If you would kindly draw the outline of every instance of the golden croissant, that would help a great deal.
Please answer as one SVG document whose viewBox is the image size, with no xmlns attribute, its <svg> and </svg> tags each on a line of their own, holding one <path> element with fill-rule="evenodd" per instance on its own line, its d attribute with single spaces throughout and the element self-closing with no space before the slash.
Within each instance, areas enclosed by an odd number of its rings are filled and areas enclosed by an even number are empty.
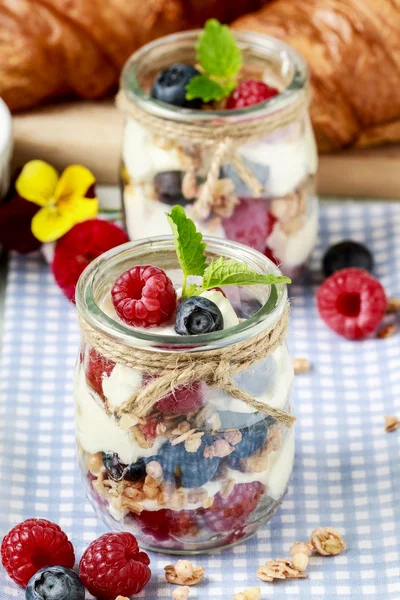
<svg viewBox="0 0 400 600">
<path fill-rule="evenodd" d="M 312 90 L 311 117 L 320 151 L 330 151 L 349 146 L 364 146 L 400 140 L 400 0 L 276 0 L 255 13 L 242 16 L 234 23 L 234 27 L 265 33 L 282 39 L 297 49 L 310 64 Z"/>
</svg>

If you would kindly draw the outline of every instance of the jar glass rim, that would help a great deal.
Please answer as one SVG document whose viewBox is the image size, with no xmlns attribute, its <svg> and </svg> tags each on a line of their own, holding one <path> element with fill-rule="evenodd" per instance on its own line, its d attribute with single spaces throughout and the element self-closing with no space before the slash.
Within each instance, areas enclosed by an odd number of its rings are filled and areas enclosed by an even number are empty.
<svg viewBox="0 0 400 600">
<path fill-rule="evenodd" d="M 124 345 L 162 352 L 202 351 L 234 344 L 256 335 L 272 325 L 278 320 L 282 313 L 287 301 L 287 284 L 270 285 L 270 292 L 264 304 L 254 315 L 235 326 L 224 330 L 205 334 L 188 336 L 166 335 L 139 330 L 129 327 L 107 315 L 101 308 L 95 299 L 94 288 L 97 279 L 105 270 L 127 259 L 144 250 L 155 252 L 171 251 L 174 247 L 173 236 L 158 236 L 129 242 L 105 252 L 89 264 L 80 276 L 76 289 L 76 304 L 78 312 L 90 326 Z M 203 240 L 207 243 L 207 252 L 234 258 L 240 252 L 240 261 L 250 263 L 253 268 L 258 265 L 258 272 L 282 275 L 277 266 L 261 253 L 242 244 L 218 238 L 204 236 Z"/>
<path fill-rule="evenodd" d="M 277 38 L 263 34 L 242 30 L 231 30 L 239 45 L 244 49 L 259 49 L 279 57 L 282 62 L 286 60 L 293 70 L 291 80 L 285 88 L 275 96 L 263 102 L 245 108 L 225 110 L 203 110 L 178 107 L 161 102 L 153 98 L 142 89 L 136 75 L 139 65 L 144 62 L 151 61 L 151 53 L 168 44 L 179 42 L 195 42 L 202 30 L 198 29 L 164 36 L 146 44 L 132 54 L 125 64 L 120 77 L 120 86 L 130 100 L 137 104 L 144 110 L 168 120 L 199 121 L 211 121 L 216 119 L 235 120 L 242 118 L 265 116 L 273 113 L 292 104 L 296 104 L 304 91 L 308 87 L 309 75 L 308 67 L 306 62 L 293 47 Z"/>
</svg>

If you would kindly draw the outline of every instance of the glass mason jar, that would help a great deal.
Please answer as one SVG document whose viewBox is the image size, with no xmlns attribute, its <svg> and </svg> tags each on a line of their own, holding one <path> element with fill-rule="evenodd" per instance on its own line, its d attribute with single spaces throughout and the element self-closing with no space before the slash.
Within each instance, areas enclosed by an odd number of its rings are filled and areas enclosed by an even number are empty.
<svg viewBox="0 0 400 600">
<path fill-rule="evenodd" d="M 239 110 L 195 110 L 168 105 L 150 97 L 149 90 L 157 73 L 175 62 L 195 63 L 195 45 L 200 31 L 191 31 L 164 37 L 144 46 L 129 59 L 123 70 L 118 105 L 126 114 L 122 151 L 121 188 L 127 229 L 131 240 L 170 233 L 164 214 L 175 204 L 182 204 L 189 213 L 194 210 L 209 172 L 215 151 L 212 136 L 214 129 L 227 126 L 234 135 L 238 135 L 239 128 L 261 128 L 260 133 L 249 141 L 236 143 L 235 152 L 261 186 L 257 194 L 242 178 L 228 155 L 221 163 L 218 180 L 213 188 L 209 211 L 202 215 L 191 214 L 202 233 L 241 242 L 265 254 L 278 264 L 284 274 L 294 277 L 302 270 L 316 243 L 318 226 L 318 203 L 314 187 L 317 159 L 316 147 L 308 113 L 309 80 L 306 63 L 291 47 L 274 38 L 248 32 L 233 32 L 244 55 L 243 76 L 256 75 L 279 90 L 279 94 L 265 102 Z M 211 138 L 200 142 L 177 132 L 187 125 L 206 129 Z M 262 135 L 263 126 L 269 133 Z M 288 120 L 288 110 L 293 114 Z"/>
<path fill-rule="evenodd" d="M 294 461 L 294 440 L 292 428 L 246 403 L 200 381 L 176 388 L 157 402 L 144 417 L 138 418 L 131 414 L 116 415 L 115 411 L 150 380 L 139 362 L 128 367 L 101 354 L 84 334 L 75 374 L 74 388 L 79 461 L 87 494 L 98 515 L 110 528 L 134 533 L 143 548 L 172 553 L 197 553 L 226 547 L 250 536 L 273 515 L 286 492 Z M 152 264 L 164 269 L 177 287 L 183 283 L 171 235 L 126 244 L 105 253 L 92 262 L 83 273 L 78 283 L 76 303 L 83 330 L 88 326 L 98 335 L 113 343 L 121 357 L 133 348 L 141 349 L 156 359 L 163 355 L 172 360 L 179 354 L 189 354 L 195 366 L 198 359 L 252 338 L 272 328 L 281 318 L 287 304 L 286 285 L 224 288 L 242 322 L 229 329 L 196 336 L 163 335 L 154 330 L 134 329 L 111 317 L 104 301 L 117 277 L 133 265 Z M 233 377 L 234 381 L 263 405 L 291 413 L 292 363 L 285 341 L 278 340 L 276 350 Z M 243 261 L 258 272 L 279 274 L 278 268 L 267 258 L 247 246 L 215 238 L 207 238 L 207 254 L 215 258 L 221 255 Z M 174 402 L 183 399 L 185 408 L 176 412 Z"/>
</svg>

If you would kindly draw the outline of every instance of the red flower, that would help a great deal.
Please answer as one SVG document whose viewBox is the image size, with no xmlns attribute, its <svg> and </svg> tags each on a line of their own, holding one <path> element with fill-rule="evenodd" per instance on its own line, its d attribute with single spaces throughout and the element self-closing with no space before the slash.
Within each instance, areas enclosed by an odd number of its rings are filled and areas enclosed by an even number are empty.
<svg viewBox="0 0 400 600">
<path fill-rule="evenodd" d="M 68 299 L 73 302 L 75 301 L 75 287 L 80 275 L 89 263 L 106 251 L 114 247 L 129 241 L 127 234 L 118 226 L 109 222 L 98 219 L 91 219 L 75 225 L 70 231 L 57 241 L 52 268 L 57 283 L 61 288 Z"/>
<path fill-rule="evenodd" d="M 20 253 L 25 254 L 36 250 L 40 248 L 42 243 L 33 236 L 31 229 L 31 222 L 33 217 L 38 211 L 40 207 L 26 200 L 17 194 L 13 181 L 6 196 L 0 204 L 0 244 L 9 250 L 14 250 Z"/>
</svg>

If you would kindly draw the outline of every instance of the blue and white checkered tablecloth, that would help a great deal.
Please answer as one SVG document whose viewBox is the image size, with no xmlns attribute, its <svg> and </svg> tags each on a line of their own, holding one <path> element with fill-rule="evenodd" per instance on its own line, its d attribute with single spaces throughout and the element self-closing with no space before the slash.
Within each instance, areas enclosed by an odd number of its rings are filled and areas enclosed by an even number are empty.
<svg viewBox="0 0 400 600">
<path fill-rule="evenodd" d="M 313 365 L 313 372 L 296 377 L 298 417 L 296 461 L 288 495 L 272 521 L 250 540 L 224 553 L 200 556 L 194 562 L 206 567 L 206 580 L 191 590 L 190 597 L 205 600 L 227 600 L 246 586 L 261 585 L 263 600 L 274 595 L 275 600 L 344 599 L 400 600 L 400 431 L 389 434 L 384 431 L 384 414 L 400 414 L 400 334 L 384 340 L 371 340 L 357 343 L 343 340 L 330 331 L 317 316 L 314 293 L 320 280 L 319 267 L 324 248 L 340 239 L 349 238 L 365 242 L 373 252 L 376 263 L 375 272 L 390 295 L 400 296 L 400 205 L 387 203 L 357 204 L 338 203 L 322 206 L 320 243 L 314 254 L 308 283 L 290 287 L 293 304 L 290 343 L 293 356 L 309 358 Z M 53 281 L 48 268 L 37 255 L 27 258 L 12 256 L 7 288 L 3 356 L 0 374 L 0 536 L 18 522 L 30 516 L 47 517 L 59 523 L 73 540 L 79 557 L 84 547 L 104 530 L 84 496 L 76 462 L 72 392 L 72 376 L 79 340 L 79 334 L 74 312 Z M 349 549 L 336 558 L 312 558 L 308 579 L 264 584 L 255 578 L 256 568 L 267 560 L 286 555 L 293 540 L 307 540 L 312 529 L 320 525 L 332 525 L 344 535 Z M 147 599 L 170 598 L 173 587 L 163 581 L 163 568 L 172 558 L 153 554 L 151 558 L 153 575 L 151 582 L 139 596 Z M 22 598 L 23 594 L 0 569 L 0 599 Z"/>
</svg>

